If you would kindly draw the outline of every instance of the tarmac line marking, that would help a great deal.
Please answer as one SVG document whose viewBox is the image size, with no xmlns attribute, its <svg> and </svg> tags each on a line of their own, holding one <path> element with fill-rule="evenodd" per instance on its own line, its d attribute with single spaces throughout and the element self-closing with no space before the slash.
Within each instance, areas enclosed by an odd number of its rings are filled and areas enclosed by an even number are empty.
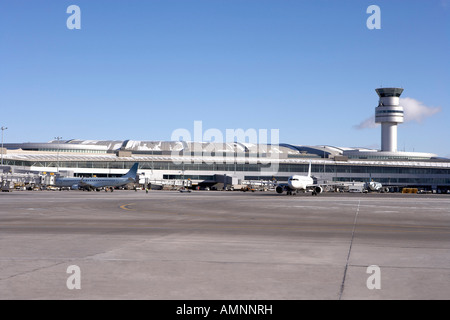
<svg viewBox="0 0 450 320">
<path fill-rule="evenodd" d="M 344 289 L 345 281 L 351 252 L 354 236 L 357 222 L 357 218 L 360 210 L 360 203 L 361 201 L 359 200 L 355 215 L 352 232 L 350 244 L 347 257 L 346 263 L 344 271 L 343 279 L 341 285 L 339 297 L 339 300 L 341 300 Z"/>
<path fill-rule="evenodd" d="M 342 231 L 346 232 L 350 231 L 350 224 L 348 227 L 335 225 L 325 226 L 282 226 L 260 225 L 219 225 L 202 226 L 198 225 L 163 225 L 157 224 L 153 225 L 149 224 L 141 225 L 137 225 L 131 224 L 118 226 L 101 224 L 90 224 L 86 225 L 80 224 L 71 224 L 67 225 L 58 223 L 46 223 L 45 226 L 37 224 L 11 224 L 0 226 L 0 230 L 7 230 L 13 228 L 19 228 L 23 229 L 40 227 L 49 229 L 54 227 L 97 228 L 108 229 L 106 228 L 119 229 L 166 229 L 189 230 L 199 229 L 208 230 L 275 230 L 298 231 L 315 232 L 313 231 L 324 232 L 337 232 Z M 359 232 L 394 233 L 421 233 L 428 232 L 431 230 L 402 230 L 368 229 L 359 224 L 358 228 Z M 450 234 L 450 231 L 433 231 L 433 234 Z"/>
<path fill-rule="evenodd" d="M 165 214 L 175 215 L 179 215 L 179 213 L 166 212 L 156 211 L 150 210 L 152 211 L 139 211 L 130 207 L 131 206 L 135 205 L 135 203 L 130 203 L 126 204 L 119 206 L 119 208 L 124 210 L 131 211 L 137 211 L 143 213 L 151 213 L 160 214 L 167 215 Z"/>
<path fill-rule="evenodd" d="M 135 211 L 135 210 L 128 207 L 129 206 L 134 205 L 134 203 L 128 203 L 130 204 L 126 204 L 119 206 L 119 208 L 124 210 L 131 211 Z"/>
</svg>

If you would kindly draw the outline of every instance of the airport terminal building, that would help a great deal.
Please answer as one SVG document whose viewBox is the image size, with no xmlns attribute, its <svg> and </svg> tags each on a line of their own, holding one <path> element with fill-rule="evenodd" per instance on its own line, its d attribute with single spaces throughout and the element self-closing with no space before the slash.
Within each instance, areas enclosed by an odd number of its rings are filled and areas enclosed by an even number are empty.
<svg viewBox="0 0 450 320">
<path fill-rule="evenodd" d="M 208 143 L 169 141 L 108 141 L 76 140 L 56 141 L 45 143 L 4 144 L 3 165 L 1 169 L 4 174 L 8 172 L 58 174 L 68 176 L 85 176 L 112 177 L 124 174 L 135 162 L 139 163 L 140 184 L 164 180 L 187 179 L 195 186 L 211 186 L 226 179 L 228 184 L 240 184 L 243 180 L 287 181 L 288 177 L 295 174 L 306 174 L 310 161 L 312 165 L 312 174 L 319 183 L 327 182 L 376 181 L 388 186 L 397 187 L 413 187 L 440 192 L 450 191 L 450 159 L 440 158 L 433 154 L 410 152 L 384 152 L 376 150 L 325 146 L 300 146 L 288 144 L 272 145 L 254 145 L 239 143 Z"/>
<path fill-rule="evenodd" d="M 159 183 L 170 180 L 188 180 L 192 186 L 213 186 L 220 183 L 230 185 L 242 184 L 243 181 L 257 181 L 284 182 L 294 174 L 305 175 L 308 171 L 309 162 L 312 164 L 312 174 L 317 183 L 342 182 L 367 182 L 374 180 L 396 191 L 403 187 L 408 187 L 447 193 L 450 189 L 450 159 L 441 158 L 434 154 L 418 152 L 401 152 L 397 150 L 397 125 L 403 122 L 403 107 L 399 105 L 399 98 L 403 91 L 403 88 L 378 88 L 379 103 L 375 110 L 375 121 L 381 125 L 381 150 L 325 146 L 312 146 L 285 144 L 255 144 L 239 142 L 226 143 L 175 141 L 142 141 L 126 140 L 122 141 L 72 140 L 56 140 L 45 143 L 7 143 L 2 150 L 2 180 L 9 174 L 37 174 L 44 175 L 114 177 L 124 174 L 134 163 L 139 162 L 139 180 L 140 184 Z"/>
</svg>

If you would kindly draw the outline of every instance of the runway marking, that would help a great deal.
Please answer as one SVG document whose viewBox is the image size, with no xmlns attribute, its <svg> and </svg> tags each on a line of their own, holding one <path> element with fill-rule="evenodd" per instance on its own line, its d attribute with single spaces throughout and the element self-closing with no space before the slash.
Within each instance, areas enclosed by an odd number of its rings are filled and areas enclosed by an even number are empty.
<svg viewBox="0 0 450 320">
<path fill-rule="evenodd" d="M 153 225 L 149 224 L 136 225 L 132 224 L 123 224 L 119 226 L 115 225 L 97 224 L 87 223 L 89 224 L 74 224 L 46 223 L 45 225 L 37 224 L 18 224 L 18 223 L 3 225 L 0 226 L 0 230 L 7 230 L 13 228 L 17 228 L 24 229 L 28 228 L 32 229 L 41 228 L 49 229 L 57 227 L 68 228 L 82 228 L 86 230 L 93 228 L 97 228 L 113 230 L 124 229 L 165 229 L 188 230 L 194 230 L 198 229 L 207 230 L 225 230 L 229 229 L 234 230 L 276 230 L 316 232 L 347 232 L 351 231 L 352 225 L 343 226 L 332 224 L 328 226 L 310 226 L 256 225 L 210 225 L 206 226 L 195 224 L 197 225 L 179 224 L 175 225 L 169 222 L 165 224 L 157 224 Z M 399 234 L 404 233 L 426 233 L 432 230 L 405 230 L 395 229 L 391 230 L 379 228 L 367 228 L 367 225 L 358 225 L 358 232 L 363 234 L 367 232 L 384 233 L 395 233 Z M 433 234 L 450 234 L 450 231 L 433 231 Z M 413 226 L 418 228 L 421 226 Z"/>
<path fill-rule="evenodd" d="M 343 294 L 346 276 L 349 262 L 351 251 L 354 238 L 355 231 L 357 222 L 357 218 L 360 210 L 360 200 L 359 200 L 355 215 L 352 232 L 350 244 L 347 257 L 344 273 L 344 274 L 340 290 L 339 299 L 340 301 Z"/>
<path fill-rule="evenodd" d="M 119 208 L 125 210 L 129 211 L 133 211 L 143 213 L 149 213 L 160 214 L 167 215 L 165 214 L 174 215 L 179 215 L 179 213 L 168 212 L 164 211 L 165 212 L 160 211 L 150 210 L 143 210 L 145 211 L 135 209 L 130 206 L 132 206 L 136 204 L 134 203 L 127 203 L 129 204 L 120 205 Z"/>
<path fill-rule="evenodd" d="M 135 209 L 134 209 L 127 207 L 135 204 L 133 203 L 128 203 L 130 204 L 126 204 L 119 206 L 119 208 L 124 210 L 131 211 L 135 211 Z"/>
</svg>

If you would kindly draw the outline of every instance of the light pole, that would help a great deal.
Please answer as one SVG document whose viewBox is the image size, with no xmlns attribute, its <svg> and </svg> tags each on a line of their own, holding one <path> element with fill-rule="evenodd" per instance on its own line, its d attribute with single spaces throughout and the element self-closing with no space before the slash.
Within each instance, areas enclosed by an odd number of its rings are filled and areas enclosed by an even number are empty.
<svg viewBox="0 0 450 320">
<path fill-rule="evenodd" d="M 3 138 L 4 130 L 9 129 L 6 127 L 1 126 L 3 127 L 1 127 L 2 133 L 1 148 L 1 165 L 3 165 Z"/>
<path fill-rule="evenodd" d="M 58 137 L 60 136 L 54 138 L 58 141 L 57 152 L 57 172 L 59 172 L 59 142 L 62 138 L 63 137 Z"/>
</svg>

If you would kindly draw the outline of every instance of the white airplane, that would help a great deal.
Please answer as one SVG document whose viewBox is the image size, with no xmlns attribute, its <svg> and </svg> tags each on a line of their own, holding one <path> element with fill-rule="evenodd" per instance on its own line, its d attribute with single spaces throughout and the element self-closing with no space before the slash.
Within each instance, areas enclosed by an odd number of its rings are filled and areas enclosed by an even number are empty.
<svg viewBox="0 0 450 320">
<path fill-rule="evenodd" d="M 90 191 L 96 189 L 111 187 L 111 192 L 113 191 L 113 187 L 121 186 L 125 185 L 129 183 L 135 182 L 138 167 L 138 163 L 135 163 L 129 171 L 124 175 L 120 177 L 116 178 L 57 178 L 55 181 L 55 186 L 60 188 L 64 187 L 68 187 L 74 190 L 80 189 L 84 189 Z"/>
<path fill-rule="evenodd" d="M 312 190 L 312 195 L 316 195 L 322 192 L 323 188 L 319 185 L 314 183 L 313 179 L 311 176 L 311 162 L 310 160 L 308 172 L 307 176 L 299 175 L 294 175 L 288 178 L 288 184 L 278 184 L 276 188 L 276 192 L 280 194 L 286 191 L 288 195 L 295 195 L 299 191 L 303 191 Z"/>
<path fill-rule="evenodd" d="M 373 191 L 378 192 L 382 191 L 383 185 L 381 183 L 373 181 L 369 181 L 371 182 L 366 183 L 366 187 L 368 191 Z"/>
</svg>

